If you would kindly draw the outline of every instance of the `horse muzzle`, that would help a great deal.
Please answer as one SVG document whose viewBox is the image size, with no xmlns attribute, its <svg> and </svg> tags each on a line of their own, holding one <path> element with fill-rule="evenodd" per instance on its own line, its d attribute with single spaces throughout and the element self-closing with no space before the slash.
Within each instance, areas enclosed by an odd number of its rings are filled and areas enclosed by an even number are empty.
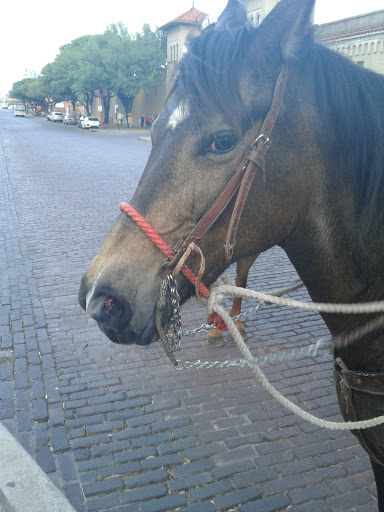
<svg viewBox="0 0 384 512">
<path fill-rule="evenodd" d="M 107 286 L 100 284 L 89 289 L 86 283 L 86 278 L 84 275 L 79 292 L 79 302 L 81 306 L 97 323 L 100 329 L 112 342 L 120 344 L 127 344 L 148 345 L 159 338 L 155 325 L 155 310 L 152 311 L 144 325 L 137 328 L 133 327 L 133 310 L 129 301 Z M 170 316 L 170 306 L 168 303 L 162 315 L 164 324 L 166 325 Z"/>
</svg>

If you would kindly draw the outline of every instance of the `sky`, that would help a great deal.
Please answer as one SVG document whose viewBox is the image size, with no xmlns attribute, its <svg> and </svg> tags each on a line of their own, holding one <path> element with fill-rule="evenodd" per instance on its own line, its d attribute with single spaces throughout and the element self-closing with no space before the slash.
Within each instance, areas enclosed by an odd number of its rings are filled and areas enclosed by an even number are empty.
<svg viewBox="0 0 384 512">
<path fill-rule="evenodd" d="M 172 19 L 192 7 L 192 0 L 147 0 L 140 2 L 129 0 L 109 0 L 105 3 L 92 0 L 66 0 L 66 2 L 54 2 L 46 0 L 21 0 L 19 9 L 15 11 L 12 2 L 8 1 L 2 8 L 2 17 L 0 27 L 1 66 L 0 71 L 0 97 L 5 96 L 14 82 L 23 79 L 25 69 L 33 70 L 39 73 L 44 65 L 54 60 L 61 46 L 82 35 L 102 33 L 108 24 L 122 21 L 131 34 L 140 31 L 143 23 L 149 23 L 154 29 Z M 316 0 L 315 23 L 322 23 L 384 8 L 384 0 L 366 0 L 362 3 L 355 0 Z M 215 20 L 226 5 L 226 0 L 195 0 L 195 7 L 209 14 L 211 22 Z"/>
</svg>

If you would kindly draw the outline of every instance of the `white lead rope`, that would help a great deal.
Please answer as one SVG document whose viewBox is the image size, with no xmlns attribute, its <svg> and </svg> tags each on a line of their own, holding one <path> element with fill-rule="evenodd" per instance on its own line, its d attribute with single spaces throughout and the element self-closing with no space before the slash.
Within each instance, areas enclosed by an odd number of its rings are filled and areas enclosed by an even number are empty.
<svg viewBox="0 0 384 512">
<path fill-rule="evenodd" d="M 244 358 L 247 365 L 251 369 L 258 379 L 263 388 L 282 405 L 305 421 L 309 422 L 323 428 L 334 430 L 359 430 L 377 426 L 384 423 L 384 415 L 372 419 L 352 422 L 334 422 L 321 419 L 303 410 L 285 397 L 273 387 L 257 363 L 257 359 L 253 357 L 237 328 L 232 318 L 219 303 L 226 294 L 234 297 L 253 298 L 265 301 L 265 302 L 294 307 L 298 307 L 302 309 L 332 313 L 345 313 L 352 314 L 363 313 L 384 312 L 384 302 L 379 302 L 359 304 L 342 304 L 306 303 L 240 288 L 232 286 L 223 285 L 212 289 L 207 304 L 208 313 L 216 312 L 224 321 L 237 346 Z"/>
<path fill-rule="evenodd" d="M 224 295 L 249 299 L 257 299 L 266 303 L 270 303 L 282 306 L 287 306 L 316 312 L 342 314 L 364 314 L 384 312 L 384 301 L 374 302 L 368 302 L 357 304 L 318 303 L 303 302 L 283 297 L 276 296 L 272 294 L 259 292 L 230 285 L 221 285 L 211 289 L 209 297 L 207 301 L 207 310 L 209 314 L 213 312 L 213 306 L 220 302 Z"/>
</svg>

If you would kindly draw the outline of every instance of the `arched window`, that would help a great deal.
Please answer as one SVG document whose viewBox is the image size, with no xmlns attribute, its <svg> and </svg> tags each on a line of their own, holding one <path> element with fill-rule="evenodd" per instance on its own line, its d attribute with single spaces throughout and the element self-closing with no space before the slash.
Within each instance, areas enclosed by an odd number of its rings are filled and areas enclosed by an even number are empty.
<svg viewBox="0 0 384 512">
<path fill-rule="evenodd" d="M 179 46 L 177 42 L 176 45 L 176 55 L 175 60 L 178 61 L 178 54 Z"/>
<path fill-rule="evenodd" d="M 250 24 L 253 26 L 254 24 L 254 19 L 252 14 L 249 19 Z"/>
<path fill-rule="evenodd" d="M 371 42 L 370 47 L 370 54 L 374 54 L 375 52 L 375 46 L 374 42 Z"/>
<path fill-rule="evenodd" d="M 257 28 L 260 24 L 260 14 L 257 14 L 256 19 L 255 25 Z"/>
<path fill-rule="evenodd" d="M 170 45 L 170 60 L 172 63 L 173 59 L 173 45 Z"/>
</svg>

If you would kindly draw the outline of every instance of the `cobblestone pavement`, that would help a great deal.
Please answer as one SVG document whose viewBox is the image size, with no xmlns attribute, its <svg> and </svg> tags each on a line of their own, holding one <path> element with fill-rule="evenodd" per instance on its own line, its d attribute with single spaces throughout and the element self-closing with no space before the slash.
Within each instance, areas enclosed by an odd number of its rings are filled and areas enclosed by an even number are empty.
<svg viewBox="0 0 384 512">
<path fill-rule="evenodd" d="M 208 512 L 212 511 L 267 512 L 290 510 L 297 512 L 377 511 L 374 483 L 367 456 L 351 433 L 320 430 L 284 410 L 262 390 L 249 371 L 238 368 L 175 372 L 158 344 L 145 348 L 118 346 L 109 342 L 76 303 L 80 279 L 117 215 L 118 202 L 129 199 L 151 148 L 132 134 L 119 136 L 86 132 L 33 119 L 15 119 L 0 111 L 1 224 L 0 261 L 2 280 L 0 319 L 0 418 L 79 511 L 152 512 L 181 510 L 185 512 Z M 268 377 L 285 396 L 321 418 L 340 420 L 333 383 L 331 358 L 323 356 L 264 367 Z M 246 322 L 249 345 L 255 355 L 306 345 L 328 332 L 317 314 L 268 306 Z M 297 275 L 282 251 L 276 247 L 261 256 L 252 269 L 249 286 L 255 289 L 274 289 L 294 280 Z M 209 346 L 203 334 L 184 340 L 180 358 L 187 361 L 239 358 L 229 337 L 221 350 Z M 183 329 L 196 326 L 205 320 L 204 312 L 193 301 L 183 306 Z M 300 299 L 308 298 L 304 289 L 290 295 Z"/>
</svg>

